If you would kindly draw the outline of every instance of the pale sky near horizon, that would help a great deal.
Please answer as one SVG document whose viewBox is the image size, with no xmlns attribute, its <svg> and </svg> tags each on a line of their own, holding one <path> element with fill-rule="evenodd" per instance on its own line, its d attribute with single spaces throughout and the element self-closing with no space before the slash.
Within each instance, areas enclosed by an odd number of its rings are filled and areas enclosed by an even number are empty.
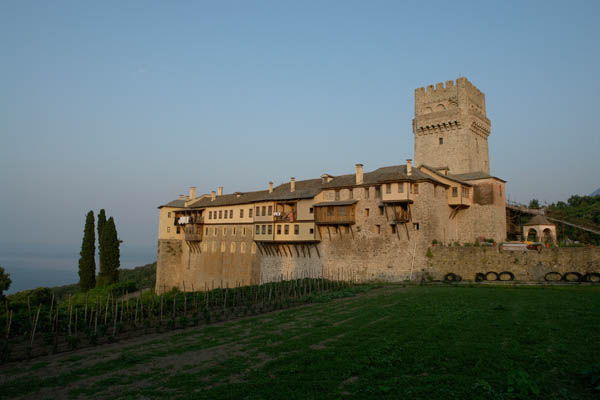
<svg viewBox="0 0 600 400">
<path fill-rule="evenodd" d="M 223 186 L 226 192 L 266 189 L 269 180 L 279 184 L 293 176 L 303 179 L 354 172 L 354 163 L 363 162 L 366 171 L 402 163 L 413 156 L 412 120 L 414 88 L 465 76 L 486 94 L 488 117 L 493 122 L 489 144 L 492 174 L 507 180 L 507 195 L 523 203 L 535 198 L 549 202 L 567 199 L 572 194 L 588 195 L 600 186 L 600 140 L 594 120 L 600 104 L 600 1 L 540 2 L 266 1 L 164 2 L 140 1 L 0 1 L 0 242 L 80 244 L 86 211 L 104 209 L 116 218 L 119 234 L 126 244 L 156 246 L 158 207 L 195 185 L 202 194 Z"/>
</svg>

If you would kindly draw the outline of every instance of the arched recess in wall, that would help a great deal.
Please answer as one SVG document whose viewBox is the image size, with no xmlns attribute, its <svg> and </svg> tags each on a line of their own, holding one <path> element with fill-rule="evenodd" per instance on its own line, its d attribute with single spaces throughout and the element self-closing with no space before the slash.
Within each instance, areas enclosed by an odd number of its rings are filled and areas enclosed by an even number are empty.
<svg viewBox="0 0 600 400">
<path fill-rule="evenodd" d="M 551 229 L 547 228 L 545 229 L 544 229 L 542 234 L 543 236 L 543 242 L 553 242 L 554 240 L 553 233 Z"/>
<path fill-rule="evenodd" d="M 527 235 L 526 240 L 536 242 L 538 241 L 538 236 L 537 232 L 534 228 L 530 228 L 527 233 Z"/>
<path fill-rule="evenodd" d="M 443 111 L 447 110 L 446 109 L 444 105 L 442 104 L 438 104 L 436 107 L 436 112 Z"/>
<path fill-rule="evenodd" d="M 425 109 L 425 113 L 432 113 L 433 111 L 434 110 L 430 107 L 426 107 Z"/>
</svg>

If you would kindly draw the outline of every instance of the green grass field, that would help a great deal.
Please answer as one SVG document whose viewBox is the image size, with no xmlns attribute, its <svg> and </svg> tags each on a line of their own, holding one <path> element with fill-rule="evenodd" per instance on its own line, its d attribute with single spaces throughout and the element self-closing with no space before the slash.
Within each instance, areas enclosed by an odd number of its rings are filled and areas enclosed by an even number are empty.
<svg viewBox="0 0 600 400">
<path fill-rule="evenodd" d="M 386 286 L 358 296 L 286 310 L 202 328 L 146 337 L 130 341 L 0 367 L 0 398 L 156 398 L 341 399 L 345 398 L 494 399 L 528 398 L 591 399 L 600 396 L 590 383 L 593 373 L 585 372 L 595 367 L 600 375 L 600 287 L 512 287 Z"/>
</svg>

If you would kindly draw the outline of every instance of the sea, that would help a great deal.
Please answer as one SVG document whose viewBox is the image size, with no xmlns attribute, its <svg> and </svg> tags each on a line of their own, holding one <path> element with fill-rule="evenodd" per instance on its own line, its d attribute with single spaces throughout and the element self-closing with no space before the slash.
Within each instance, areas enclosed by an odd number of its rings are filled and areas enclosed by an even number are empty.
<svg viewBox="0 0 600 400">
<path fill-rule="evenodd" d="M 78 263 L 81 244 L 40 244 L 6 243 L 0 242 L 0 267 L 10 274 L 11 284 L 6 294 L 41 287 L 50 287 L 76 283 L 79 279 L 78 272 Z M 123 243 L 120 249 L 121 256 L 120 260 L 121 268 L 128 269 L 151 263 L 156 261 L 156 246 L 131 245 Z M 98 269 L 98 258 L 95 263 Z"/>
</svg>

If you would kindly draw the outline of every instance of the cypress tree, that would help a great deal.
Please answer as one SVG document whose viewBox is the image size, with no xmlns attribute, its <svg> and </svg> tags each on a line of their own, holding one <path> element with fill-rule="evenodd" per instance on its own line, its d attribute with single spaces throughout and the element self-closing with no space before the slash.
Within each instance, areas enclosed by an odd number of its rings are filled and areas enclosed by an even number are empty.
<svg viewBox="0 0 600 400">
<path fill-rule="evenodd" d="M 98 240 L 98 244 L 99 258 L 102 251 L 102 245 L 101 240 L 102 236 L 102 232 L 106 224 L 106 216 L 105 211 L 106 210 L 102 209 L 99 211 L 98 218 L 97 226 Z"/>
<path fill-rule="evenodd" d="M 96 282 L 95 279 L 95 271 L 96 267 L 95 262 L 95 241 L 94 218 L 93 211 L 89 211 L 86 218 L 79 262 L 79 275 L 80 279 L 79 283 L 79 287 L 82 292 L 86 292 L 95 287 Z"/>
<path fill-rule="evenodd" d="M 106 223 L 102 231 L 102 235 L 100 241 L 102 248 L 100 255 L 100 272 L 98 278 L 99 285 L 106 286 L 118 281 L 120 262 L 120 249 L 119 251 L 120 242 L 118 238 L 116 228 L 113 217 L 110 217 Z"/>
</svg>

